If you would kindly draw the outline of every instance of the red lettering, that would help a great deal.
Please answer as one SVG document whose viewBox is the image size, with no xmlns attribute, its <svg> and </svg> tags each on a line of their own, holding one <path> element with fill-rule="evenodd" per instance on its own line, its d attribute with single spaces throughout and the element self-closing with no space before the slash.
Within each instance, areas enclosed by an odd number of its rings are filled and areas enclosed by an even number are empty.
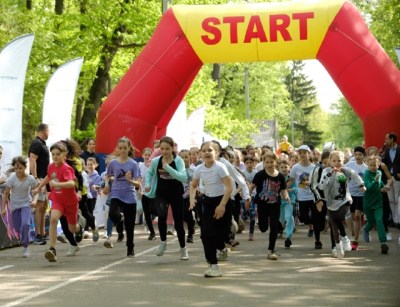
<svg viewBox="0 0 400 307">
<path fill-rule="evenodd" d="M 260 19 L 260 16 L 251 16 L 249 22 L 246 32 L 244 40 L 244 43 L 250 43 L 252 39 L 259 39 L 261 43 L 262 42 L 268 42 L 262 23 Z"/>
<path fill-rule="evenodd" d="M 227 23 L 230 24 L 230 42 L 233 44 L 237 44 L 238 42 L 238 23 L 243 23 L 245 19 L 244 20 L 244 16 L 233 16 L 231 17 L 224 17 L 223 19 L 223 23 Z"/>
<path fill-rule="evenodd" d="M 309 18 L 314 18 L 314 13 L 312 12 L 307 12 L 305 13 L 294 13 L 292 16 L 293 20 L 299 20 L 299 24 L 300 40 L 307 40 L 308 36 L 308 25 L 307 23 Z"/>
<path fill-rule="evenodd" d="M 271 15 L 269 18 L 270 20 L 270 41 L 273 42 L 277 42 L 277 34 L 279 31 L 284 41 L 291 41 L 292 39 L 289 32 L 287 28 L 289 27 L 290 23 L 290 18 L 288 15 L 284 14 L 279 14 L 275 15 Z"/>
<path fill-rule="evenodd" d="M 220 20 L 218 18 L 214 17 L 210 17 L 203 20 L 202 25 L 203 30 L 208 33 L 211 34 L 211 37 L 207 35 L 202 35 L 201 37 L 204 43 L 210 45 L 214 45 L 219 43 L 221 39 L 221 31 L 214 25 L 218 25 L 220 24 Z"/>
</svg>

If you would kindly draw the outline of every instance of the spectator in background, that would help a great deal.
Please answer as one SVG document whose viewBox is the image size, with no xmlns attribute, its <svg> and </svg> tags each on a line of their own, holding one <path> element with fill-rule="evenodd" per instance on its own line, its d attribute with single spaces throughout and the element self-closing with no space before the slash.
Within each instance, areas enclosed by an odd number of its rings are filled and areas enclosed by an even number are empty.
<svg viewBox="0 0 400 307">
<path fill-rule="evenodd" d="M 97 163 L 96 171 L 99 173 L 101 172 L 100 169 L 100 160 L 99 156 L 95 153 L 95 140 L 92 138 L 88 138 L 85 143 L 86 149 L 80 155 L 80 156 L 85 162 L 85 166 L 87 163 L 87 159 L 90 157 L 95 158 L 95 159 Z"/>
<path fill-rule="evenodd" d="M 393 132 L 386 134 L 385 142 L 386 148 L 384 152 L 382 161 L 388 168 L 393 178 L 393 184 L 392 188 L 388 192 L 390 206 L 392 214 L 393 223 L 395 227 L 400 228 L 400 208 L 399 204 L 400 190 L 400 149 L 397 144 L 397 134 Z"/>
<path fill-rule="evenodd" d="M 47 170 L 50 160 L 50 155 L 49 150 L 46 145 L 46 141 L 49 135 L 49 128 L 47 124 L 41 123 L 36 130 L 36 138 L 32 142 L 29 148 L 28 152 L 30 168 L 30 174 L 37 179 L 39 183 L 47 176 Z M 46 245 L 45 234 L 45 217 L 48 204 L 46 187 L 38 193 L 38 197 L 34 214 L 35 228 L 35 236 L 34 244 L 41 245 Z"/>
</svg>

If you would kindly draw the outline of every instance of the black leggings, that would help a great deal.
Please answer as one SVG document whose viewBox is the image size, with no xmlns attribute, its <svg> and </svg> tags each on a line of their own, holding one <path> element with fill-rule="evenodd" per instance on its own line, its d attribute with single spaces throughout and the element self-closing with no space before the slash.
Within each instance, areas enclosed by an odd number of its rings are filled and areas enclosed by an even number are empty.
<svg viewBox="0 0 400 307">
<path fill-rule="evenodd" d="M 155 234 L 154 228 L 152 223 L 151 212 L 151 205 L 153 201 L 154 203 L 154 199 L 152 199 L 144 195 L 142 195 L 142 205 L 145 219 L 147 227 L 151 234 Z"/>
<path fill-rule="evenodd" d="M 188 228 L 188 235 L 191 236 L 195 233 L 195 220 L 193 216 L 192 210 L 190 210 L 190 199 L 188 198 L 184 198 L 184 220 L 187 224 Z"/>
<path fill-rule="evenodd" d="M 181 248 L 185 247 L 185 231 L 183 225 L 184 208 L 182 195 L 178 195 L 174 197 L 169 197 L 169 200 L 163 197 L 157 196 L 155 200 L 156 202 L 158 217 L 158 225 L 160 236 L 161 241 L 166 241 L 167 237 L 167 224 L 166 222 L 168 213 L 168 209 L 171 204 L 171 206 L 174 222 L 174 226 L 177 233 L 178 238 L 179 242 Z"/>
<path fill-rule="evenodd" d="M 308 225 L 312 224 L 312 220 L 310 217 L 310 212 L 312 209 L 313 204 L 314 206 L 314 202 L 313 200 L 309 200 L 307 201 L 298 201 L 299 205 L 299 220 L 306 225 Z"/>
<path fill-rule="evenodd" d="M 126 245 L 128 249 L 128 253 L 133 252 L 134 244 L 134 231 L 136 215 L 136 211 L 137 207 L 136 203 L 130 204 L 124 202 L 116 198 L 112 198 L 109 211 L 109 216 L 114 225 L 121 225 L 121 221 L 122 217 L 121 213 L 123 213 L 125 229 L 126 233 Z"/>
<path fill-rule="evenodd" d="M 87 230 L 87 227 L 90 227 L 93 231 L 96 227 L 95 224 L 95 220 L 94 216 L 90 213 L 87 204 L 87 195 L 82 195 L 82 197 L 80 201 L 79 202 L 79 209 L 80 209 L 83 216 L 86 220 L 86 225 L 83 225 L 86 230 Z"/>
<path fill-rule="evenodd" d="M 229 202 L 227 204 L 225 208 L 225 212 L 222 218 L 218 219 L 214 219 L 215 208 L 219 205 L 223 195 L 216 197 L 211 197 L 203 196 L 201 200 L 202 205 L 201 218 L 201 237 L 204 249 L 205 257 L 209 264 L 217 264 L 218 262 L 216 252 L 217 254 L 217 250 L 223 250 L 225 247 L 225 241 L 230 231 L 230 227 L 232 216 L 232 207 Z"/>
<path fill-rule="evenodd" d="M 60 222 L 62 230 L 69 243 L 73 246 L 77 246 L 77 243 L 75 239 L 74 234 L 70 231 L 68 227 L 68 223 L 67 219 L 64 215 L 60 217 Z M 84 225 L 80 225 L 80 227 L 84 227 Z"/>
<path fill-rule="evenodd" d="M 334 211 L 332 211 L 328 209 L 328 215 L 330 223 L 331 228 L 333 233 L 334 242 L 339 244 L 340 240 L 339 233 L 342 237 L 346 236 L 345 228 L 344 227 L 343 223 L 345 220 L 346 215 L 349 211 L 349 206 L 345 205 L 342 205 L 338 210 Z"/>
<path fill-rule="evenodd" d="M 277 237 L 278 232 L 278 228 L 280 213 L 280 203 L 268 203 L 258 200 L 257 204 L 257 208 L 259 228 L 262 233 L 264 233 L 268 230 L 268 226 L 270 226 L 269 243 L 268 250 L 273 251 L 275 250 L 275 245 Z M 268 221 L 269 218 L 269 223 Z"/>
<path fill-rule="evenodd" d="M 311 206 L 311 219 L 312 221 L 315 238 L 316 241 L 320 241 L 320 235 L 321 231 L 323 231 L 325 227 L 326 216 L 327 212 L 326 202 L 325 201 L 321 211 L 320 213 L 317 209 L 317 207 L 315 203 L 314 202 Z"/>
</svg>

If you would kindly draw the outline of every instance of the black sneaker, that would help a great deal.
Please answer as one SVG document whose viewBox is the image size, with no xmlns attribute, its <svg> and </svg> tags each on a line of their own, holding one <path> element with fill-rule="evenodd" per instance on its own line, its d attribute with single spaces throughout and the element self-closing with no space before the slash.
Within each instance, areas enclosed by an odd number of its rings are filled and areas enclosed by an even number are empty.
<svg viewBox="0 0 400 307">
<path fill-rule="evenodd" d="M 127 253 L 127 257 L 129 258 L 133 258 L 135 255 L 133 250 L 128 250 Z"/>
<path fill-rule="evenodd" d="M 315 249 L 322 249 L 322 243 L 320 241 L 316 241 L 315 244 Z"/>
<path fill-rule="evenodd" d="M 314 232 L 311 228 L 308 232 L 308 237 L 313 237 L 314 233 Z"/>
<path fill-rule="evenodd" d="M 80 229 L 78 233 L 75 233 L 75 239 L 77 243 L 81 242 L 83 238 L 83 229 L 82 225 L 80 225 Z"/>
<path fill-rule="evenodd" d="M 41 237 L 36 237 L 33 242 L 34 245 L 46 245 L 46 240 Z"/>
<path fill-rule="evenodd" d="M 292 242 L 288 237 L 285 241 L 285 247 L 290 248 L 291 244 L 292 246 Z"/>
<path fill-rule="evenodd" d="M 381 243 L 381 253 L 384 254 L 388 254 L 388 252 L 389 248 L 387 244 L 383 243 L 382 245 Z"/>
<path fill-rule="evenodd" d="M 123 241 L 124 239 L 124 234 L 123 233 L 119 233 L 118 235 L 117 242 L 119 242 L 119 243 Z"/>
<path fill-rule="evenodd" d="M 149 237 L 148 235 L 148 240 L 151 241 L 156 239 L 156 237 L 155 233 L 150 233 Z"/>
<path fill-rule="evenodd" d="M 56 251 L 54 247 L 52 247 L 46 251 L 45 254 L 45 258 L 50 262 L 57 262 Z"/>
<path fill-rule="evenodd" d="M 187 238 L 186 242 L 189 243 L 194 243 L 193 236 L 192 235 L 188 235 Z"/>
</svg>

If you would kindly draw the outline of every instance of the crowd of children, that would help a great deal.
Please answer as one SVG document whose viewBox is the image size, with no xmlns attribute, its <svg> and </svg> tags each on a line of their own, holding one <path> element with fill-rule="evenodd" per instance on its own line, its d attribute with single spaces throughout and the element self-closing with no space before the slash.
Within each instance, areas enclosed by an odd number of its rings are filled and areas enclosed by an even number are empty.
<svg viewBox="0 0 400 307">
<path fill-rule="evenodd" d="M 144 222 L 150 241 L 157 239 L 152 219 L 157 216 L 160 243 L 156 251 L 156 256 L 163 256 L 167 247 L 167 218 L 171 210 L 180 249 L 180 259 L 188 261 L 189 255 L 186 243 L 193 243 L 196 224 L 200 225 L 200 236 L 208 266 L 204 277 L 218 277 L 223 275 L 217 263 L 228 259 L 228 247 L 240 245 L 235 239 L 236 228 L 231 226 L 249 219 L 248 241 L 255 240 L 255 225 L 263 234 L 269 230 L 267 260 L 277 260 L 276 245 L 277 238 L 284 232 L 284 246 L 288 249 L 292 247 L 294 234 L 298 225 L 306 225 L 309 237 L 315 237 L 314 249 L 322 249 L 321 232 L 330 227 L 332 256 L 339 259 L 344 257 L 346 252 L 358 249 L 360 231 L 366 243 L 371 241 L 370 232 L 376 226 L 382 254 L 388 254 L 389 248 L 387 242 L 393 240 L 388 228 L 394 216 L 390 209 L 388 193 L 393 189 L 393 169 L 399 169 L 392 154 L 380 156 L 376 148 L 355 147 L 351 157 L 346 158 L 343 152 L 329 147 L 321 152 L 304 144 L 295 151 L 285 137 L 277 154 L 268 146 L 258 149 L 248 146 L 242 152 L 229 147 L 223 149 L 217 141 L 204 142 L 200 148 L 181 149 L 178 153 L 177 147 L 172 138 L 165 136 L 157 142 L 158 148 L 144 148 L 141 161 L 134 159 L 135 149 L 131 140 L 125 137 L 119 138 L 115 151 L 106 159 L 106 170 L 100 175 L 98 171 L 99 161 L 94 152 L 94 139 L 89 139 L 91 151 L 84 151 L 84 159 L 80 159 L 76 141 L 70 140 L 59 141 L 50 147 L 52 162 L 48 165 L 46 175 L 40 180 L 28 174 L 27 159 L 18 156 L 13 159 L 6 178 L 0 178 L 0 184 L 3 189 L 1 214 L 11 211 L 14 230 L 18 233 L 23 250 L 23 257 L 29 257 L 29 226 L 31 213 L 37 205 L 39 197 L 45 187 L 49 188 L 48 198 L 51 202 L 49 245 L 45 252 L 45 258 L 51 262 L 57 262 L 56 242 L 58 237 L 57 226 L 59 222 L 69 245 L 67 256 L 74 256 L 79 250 L 78 244 L 90 231 L 94 243 L 100 239 L 94 215 L 96 200 L 100 193 L 108 196 L 105 224 L 105 247 L 112 248 L 112 227 L 116 226 L 119 242 L 126 240 L 127 256 L 133 258 L 135 223 L 139 220 Z M 392 162 L 389 169 L 385 163 L 388 158 Z M 137 215 L 138 203 L 143 210 Z M 187 237 L 184 229 L 187 224 Z"/>
</svg>

